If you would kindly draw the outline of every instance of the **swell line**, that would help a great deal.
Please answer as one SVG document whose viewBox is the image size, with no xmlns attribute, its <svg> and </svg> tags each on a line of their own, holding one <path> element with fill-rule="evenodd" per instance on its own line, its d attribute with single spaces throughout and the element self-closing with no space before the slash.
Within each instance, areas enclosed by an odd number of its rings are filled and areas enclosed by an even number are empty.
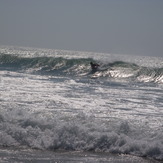
<svg viewBox="0 0 163 163">
<path fill-rule="evenodd" d="M 16 70 L 31 70 L 31 72 L 40 72 L 45 75 L 46 75 L 46 73 L 56 76 L 54 75 L 71 75 L 80 76 L 84 75 L 88 76 L 88 75 L 94 78 L 105 78 L 124 79 L 142 82 L 146 82 L 163 83 L 163 68 L 158 68 L 144 67 L 137 65 L 133 63 L 118 61 L 110 63 L 105 63 L 100 62 L 100 66 L 98 70 L 94 71 L 92 71 L 90 66 L 90 62 L 97 62 L 91 58 L 86 58 L 68 59 L 61 57 L 28 57 L 22 57 L 14 55 L 10 55 L 2 54 L 0 56 L 0 67 L 5 69 L 6 68 L 10 68 Z"/>
</svg>

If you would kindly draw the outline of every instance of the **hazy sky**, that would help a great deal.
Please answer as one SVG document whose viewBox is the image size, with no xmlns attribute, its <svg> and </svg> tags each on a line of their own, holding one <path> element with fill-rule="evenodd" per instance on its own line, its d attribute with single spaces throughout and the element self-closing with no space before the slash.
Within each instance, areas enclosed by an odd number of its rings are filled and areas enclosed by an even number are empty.
<svg viewBox="0 0 163 163">
<path fill-rule="evenodd" d="M 140 55 L 161 56 L 163 57 L 163 0 L 0 0 L 0 45 L 11 45 L 32 47 L 45 48 L 68 50 L 74 50 L 85 51 L 128 54 Z"/>
</svg>

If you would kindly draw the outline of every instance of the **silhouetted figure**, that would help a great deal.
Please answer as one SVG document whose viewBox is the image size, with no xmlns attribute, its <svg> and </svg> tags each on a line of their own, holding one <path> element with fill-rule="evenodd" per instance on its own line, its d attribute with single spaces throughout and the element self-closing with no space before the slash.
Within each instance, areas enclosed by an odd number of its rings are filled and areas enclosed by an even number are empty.
<svg viewBox="0 0 163 163">
<path fill-rule="evenodd" d="M 97 70 L 100 65 L 96 63 L 90 62 L 90 63 L 92 70 Z"/>
</svg>

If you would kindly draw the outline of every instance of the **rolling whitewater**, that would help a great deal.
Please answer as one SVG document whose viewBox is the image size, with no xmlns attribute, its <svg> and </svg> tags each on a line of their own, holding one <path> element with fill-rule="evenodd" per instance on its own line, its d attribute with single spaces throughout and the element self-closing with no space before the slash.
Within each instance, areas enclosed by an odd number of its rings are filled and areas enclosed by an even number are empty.
<svg viewBox="0 0 163 163">
<path fill-rule="evenodd" d="M 48 162 L 52 161 L 59 162 L 115 162 L 122 161 L 127 163 L 132 162 L 158 162 L 163 161 L 163 62 L 163 58 L 108 54 L 58 50 L 16 47 L 0 46 L 0 131 L 0 162 L 32 162 Z M 95 71 L 91 70 L 90 62 L 97 63 L 101 66 Z"/>
</svg>

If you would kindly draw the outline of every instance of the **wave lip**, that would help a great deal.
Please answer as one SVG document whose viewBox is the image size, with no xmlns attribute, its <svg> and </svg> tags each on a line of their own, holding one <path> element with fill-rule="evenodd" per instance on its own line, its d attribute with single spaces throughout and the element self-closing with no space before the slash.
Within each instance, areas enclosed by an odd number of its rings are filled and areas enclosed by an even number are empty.
<svg viewBox="0 0 163 163">
<path fill-rule="evenodd" d="M 141 68 L 137 75 L 137 78 L 139 81 L 148 82 L 163 83 L 163 68 Z"/>
<path fill-rule="evenodd" d="M 163 68 L 154 68 L 142 67 L 132 63 L 122 62 L 123 61 L 119 61 L 117 62 L 109 63 L 107 66 L 107 68 L 103 68 L 103 67 L 98 71 L 93 74 L 93 77 L 108 77 L 108 76 L 112 78 L 119 79 L 126 79 L 131 81 L 146 82 L 163 83 Z"/>
<path fill-rule="evenodd" d="M 19 70 L 26 70 L 32 72 L 39 72 L 46 75 L 46 73 L 53 75 L 67 75 L 84 76 L 82 75 L 90 76 L 93 78 L 100 78 L 104 77 L 116 79 L 124 79 L 132 81 L 145 82 L 163 83 L 163 68 L 156 68 L 142 67 L 135 64 L 126 62 L 118 61 L 106 64 L 100 63 L 100 68 L 96 71 L 91 71 L 91 69 L 89 64 L 92 60 L 92 62 L 97 62 L 90 58 L 76 58 L 68 59 L 61 57 L 28 57 L 22 57 L 14 55 L 2 54 L 0 56 L 0 67 L 5 68 L 9 68 Z"/>
</svg>

